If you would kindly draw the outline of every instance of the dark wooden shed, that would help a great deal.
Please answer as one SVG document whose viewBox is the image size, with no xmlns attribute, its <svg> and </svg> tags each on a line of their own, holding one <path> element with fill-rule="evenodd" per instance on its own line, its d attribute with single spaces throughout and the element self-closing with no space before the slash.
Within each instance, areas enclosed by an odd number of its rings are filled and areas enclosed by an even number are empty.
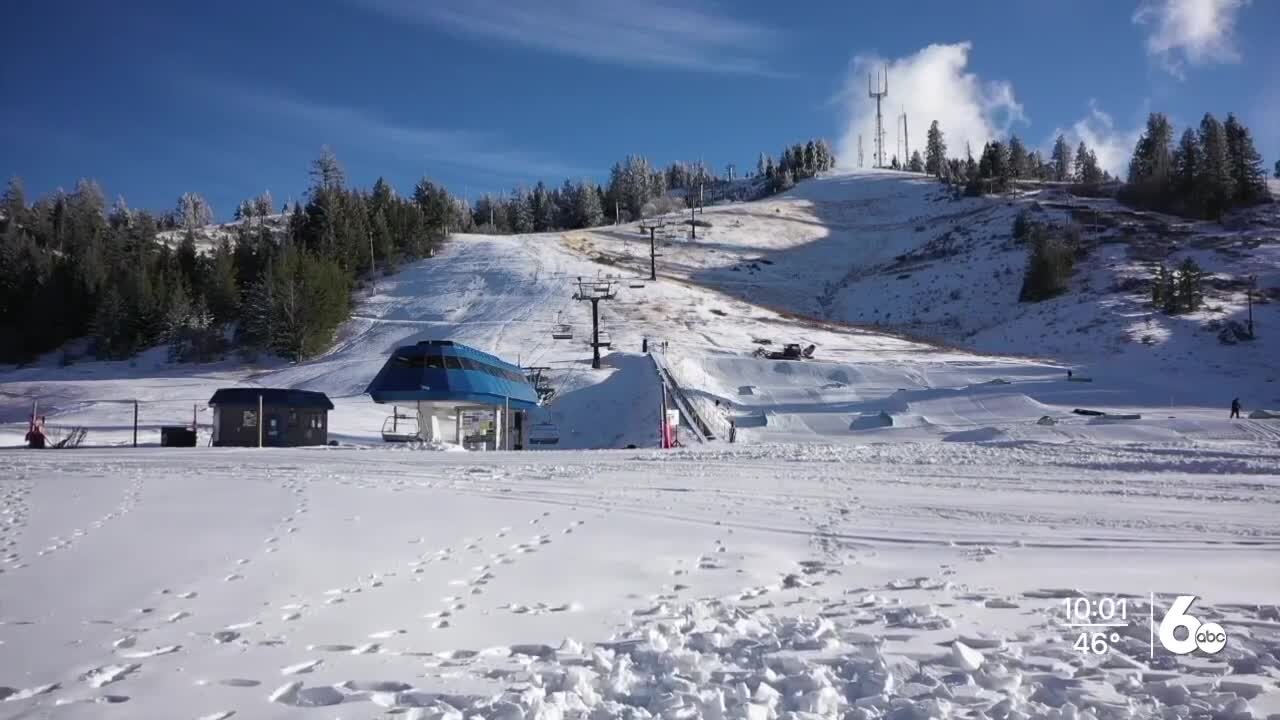
<svg viewBox="0 0 1280 720">
<path fill-rule="evenodd" d="M 324 393 L 304 390 L 261 388 L 224 388 L 215 392 L 208 404 L 214 409 L 212 445 L 217 446 L 255 447 L 259 445 L 277 447 L 320 445 L 327 444 L 327 413 L 335 407 Z"/>
</svg>

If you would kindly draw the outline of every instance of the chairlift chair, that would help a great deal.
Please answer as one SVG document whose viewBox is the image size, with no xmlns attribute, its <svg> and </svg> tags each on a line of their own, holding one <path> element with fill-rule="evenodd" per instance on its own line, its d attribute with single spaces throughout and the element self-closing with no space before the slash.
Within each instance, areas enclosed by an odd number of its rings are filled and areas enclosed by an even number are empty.
<svg viewBox="0 0 1280 720">
<path fill-rule="evenodd" d="M 629 288 L 636 289 L 644 288 L 645 284 L 643 280 L 639 278 L 634 278 L 629 281 L 628 286 Z"/>
<path fill-rule="evenodd" d="M 561 317 L 561 313 L 557 313 L 557 322 L 553 325 L 551 335 L 553 339 L 558 340 L 573 339 L 573 334 L 572 326 L 567 323 L 559 322 Z"/>
<path fill-rule="evenodd" d="M 598 333 L 598 339 L 597 343 L 599 347 L 606 348 L 611 348 L 611 338 L 609 332 L 601 329 Z"/>
<path fill-rule="evenodd" d="M 555 424 L 548 421 L 535 423 L 531 428 L 529 434 L 528 441 L 530 445 L 554 445 L 559 443 L 559 435 L 558 430 Z"/>
</svg>

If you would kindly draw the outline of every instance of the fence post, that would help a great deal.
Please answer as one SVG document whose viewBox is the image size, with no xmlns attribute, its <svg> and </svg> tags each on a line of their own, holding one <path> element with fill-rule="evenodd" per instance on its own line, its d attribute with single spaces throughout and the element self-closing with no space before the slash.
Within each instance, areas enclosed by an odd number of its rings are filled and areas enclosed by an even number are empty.
<svg viewBox="0 0 1280 720">
<path fill-rule="evenodd" d="M 258 446 L 260 449 L 263 445 L 263 398 L 261 394 L 258 397 Z"/>
<path fill-rule="evenodd" d="M 138 424 L 139 410 L 139 402 L 135 399 L 133 403 L 134 406 L 133 411 L 133 440 L 132 444 L 135 449 L 137 446 Z"/>
</svg>

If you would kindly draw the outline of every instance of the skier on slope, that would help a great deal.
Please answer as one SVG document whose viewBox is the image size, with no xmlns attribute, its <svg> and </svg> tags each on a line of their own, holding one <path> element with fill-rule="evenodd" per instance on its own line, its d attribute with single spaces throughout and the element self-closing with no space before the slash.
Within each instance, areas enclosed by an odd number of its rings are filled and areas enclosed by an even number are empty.
<svg viewBox="0 0 1280 720">
<path fill-rule="evenodd" d="M 1234 398 L 1231 404 L 1231 409 L 1229 418 L 1233 418 L 1236 419 L 1240 418 L 1241 404 L 1238 397 Z"/>
</svg>

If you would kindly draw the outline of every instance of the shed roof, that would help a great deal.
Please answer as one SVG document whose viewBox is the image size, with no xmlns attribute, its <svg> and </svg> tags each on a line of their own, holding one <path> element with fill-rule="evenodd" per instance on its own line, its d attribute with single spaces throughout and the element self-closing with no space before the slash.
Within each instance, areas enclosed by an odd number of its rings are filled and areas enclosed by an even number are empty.
<svg viewBox="0 0 1280 720">
<path fill-rule="evenodd" d="M 207 403 L 211 406 L 222 405 L 257 405 L 260 397 L 263 403 L 293 407 L 331 410 L 335 408 L 328 396 L 321 392 L 282 388 L 237 387 L 218 389 Z"/>
</svg>

